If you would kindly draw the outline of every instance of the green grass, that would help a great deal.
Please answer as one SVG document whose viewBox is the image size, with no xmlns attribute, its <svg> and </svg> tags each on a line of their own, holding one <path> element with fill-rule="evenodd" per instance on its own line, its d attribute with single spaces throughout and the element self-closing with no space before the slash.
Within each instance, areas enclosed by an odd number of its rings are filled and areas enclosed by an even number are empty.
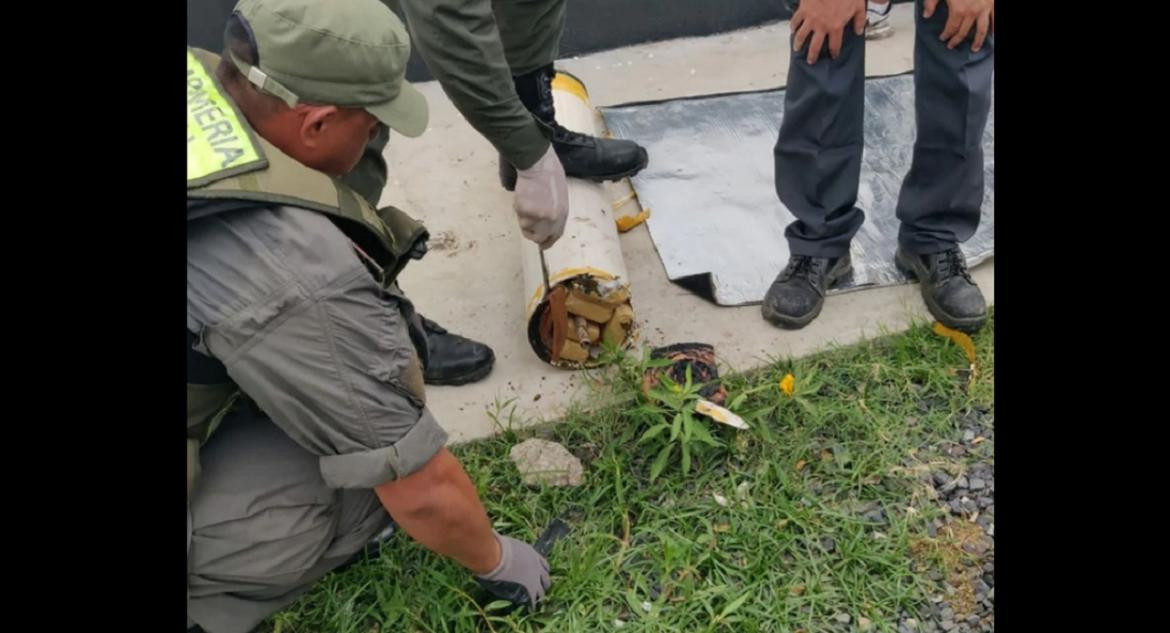
<svg viewBox="0 0 1170 633">
<path fill-rule="evenodd" d="M 533 541 L 552 517 L 563 516 L 573 528 L 550 555 L 554 583 L 546 603 L 535 613 L 500 614 L 477 607 L 478 587 L 467 572 L 399 535 L 380 554 L 324 579 L 303 598 L 265 623 L 263 631 L 357 633 L 411 631 L 697 631 L 776 632 L 853 630 L 860 616 L 870 620 L 873 631 L 895 631 L 900 611 L 915 613 L 934 591 L 910 549 L 925 538 L 927 521 L 942 515 L 923 482 L 933 468 L 961 469 L 963 464 L 938 452 L 939 443 L 959 438 L 962 418 L 973 410 L 994 414 L 994 322 L 975 337 L 981 373 L 969 386 L 963 351 L 925 326 L 793 361 L 781 361 L 764 370 L 725 378 L 730 401 L 754 429 L 741 432 L 719 425 L 708 426 L 722 447 L 704 447 L 693 456 L 689 474 L 682 473 L 678 450 L 653 484 L 648 475 L 659 448 L 635 442 L 657 419 L 642 399 L 590 413 L 573 410 L 562 424 L 524 432 L 507 431 L 494 438 L 455 448 L 500 532 Z M 579 488 L 526 488 L 507 456 L 511 445 L 533 434 L 559 441 L 584 460 L 587 482 Z M 611 370 L 607 390 L 635 399 L 638 369 L 636 359 L 625 359 L 620 372 Z M 777 383 L 789 371 L 796 376 L 795 398 L 781 394 Z M 860 515 L 876 507 L 884 510 L 887 522 L 873 525 Z M 837 624 L 840 614 L 850 615 L 853 625 Z M 988 459 L 992 442 L 976 446 Z M 728 500 L 725 508 L 714 501 L 716 492 Z"/>
</svg>

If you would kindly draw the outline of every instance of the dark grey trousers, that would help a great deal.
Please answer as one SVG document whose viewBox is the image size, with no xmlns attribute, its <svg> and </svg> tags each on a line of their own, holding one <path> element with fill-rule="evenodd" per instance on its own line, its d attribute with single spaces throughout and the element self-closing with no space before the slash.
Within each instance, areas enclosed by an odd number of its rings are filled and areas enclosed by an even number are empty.
<svg viewBox="0 0 1170 633">
<path fill-rule="evenodd" d="M 188 551 L 188 627 L 198 624 L 207 633 L 248 633 L 266 617 L 294 602 L 318 580 L 347 561 L 392 522 L 373 490 L 330 489 L 321 478 L 319 458 L 297 444 L 270 420 L 245 406 L 229 414 L 201 451 L 202 475 L 190 502 L 189 519 L 193 535 Z"/>
<path fill-rule="evenodd" d="M 914 67 L 917 132 L 911 168 L 904 180 L 897 205 L 900 245 L 912 254 L 936 253 L 968 239 L 977 231 L 984 191 L 982 138 L 990 109 L 994 43 L 990 33 L 979 53 L 970 52 L 973 35 L 952 51 L 939 38 L 949 13 L 944 0 L 930 19 L 922 18 L 923 0 L 915 3 L 916 21 Z M 836 258 L 848 252 L 850 242 L 864 220 L 864 212 L 856 206 L 863 147 L 863 116 L 865 40 L 847 25 L 840 58 L 832 61 L 826 49 L 815 65 L 806 63 L 807 50 L 791 53 L 784 114 L 774 152 L 775 184 L 780 201 L 798 218 L 786 228 L 791 254 Z"/>
</svg>

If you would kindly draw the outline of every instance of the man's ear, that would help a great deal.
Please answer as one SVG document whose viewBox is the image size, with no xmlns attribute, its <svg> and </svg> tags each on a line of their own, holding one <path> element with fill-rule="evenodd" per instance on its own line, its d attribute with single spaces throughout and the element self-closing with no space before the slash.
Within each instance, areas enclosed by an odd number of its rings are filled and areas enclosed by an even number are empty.
<svg viewBox="0 0 1170 633">
<path fill-rule="evenodd" d="M 321 137 L 339 113 L 339 109 L 335 106 L 330 105 L 322 106 L 312 106 L 299 103 L 296 107 L 301 115 L 300 134 L 304 145 L 311 148 L 317 147 Z"/>
</svg>

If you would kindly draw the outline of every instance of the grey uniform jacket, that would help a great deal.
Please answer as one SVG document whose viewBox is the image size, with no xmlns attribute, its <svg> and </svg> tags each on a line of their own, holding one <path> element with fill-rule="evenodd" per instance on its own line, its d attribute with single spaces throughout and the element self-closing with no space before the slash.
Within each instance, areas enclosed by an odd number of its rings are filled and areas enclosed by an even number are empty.
<svg viewBox="0 0 1170 633">
<path fill-rule="evenodd" d="M 318 458 L 323 481 L 334 488 L 370 488 L 409 474 L 424 466 L 445 443 L 448 437 L 425 406 L 419 361 L 407 328 L 406 315 L 414 312 L 406 297 L 381 289 L 343 233 L 321 214 L 293 207 L 277 207 L 212 216 L 187 225 L 187 328 L 199 337 L 199 350 L 223 362 L 232 380 L 291 438 Z"/>
</svg>

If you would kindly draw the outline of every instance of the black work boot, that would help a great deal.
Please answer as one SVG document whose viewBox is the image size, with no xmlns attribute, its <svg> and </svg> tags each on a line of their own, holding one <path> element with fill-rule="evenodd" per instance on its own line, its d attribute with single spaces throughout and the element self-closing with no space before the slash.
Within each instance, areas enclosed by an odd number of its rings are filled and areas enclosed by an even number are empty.
<svg viewBox="0 0 1170 633">
<path fill-rule="evenodd" d="M 525 107 L 539 119 L 552 128 L 551 142 L 567 176 L 591 180 L 596 182 L 617 180 L 637 173 L 648 164 L 648 155 L 646 150 L 633 141 L 617 139 L 603 139 L 571 131 L 556 122 L 551 83 L 556 72 L 550 64 L 533 72 L 513 78 L 517 93 Z M 516 179 L 516 169 L 501 156 L 500 161 L 500 176 L 502 184 L 507 191 L 514 190 Z"/>
<path fill-rule="evenodd" d="M 957 245 L 945 251 L 921 256 L 912 254 L 899 247 L 895 259 L 896 267 L 910 278 L 919 280 L 923 298 L 931 314 L 942 324 L 953 329 L 969 332 L 978 331 L 984 324 L 988 315 L 984 297 L 968 271 L 964 255 Z"/>
<path fill-rule="evenodd" d="M 419 315 L 426 334 L 429 360 L 424 372 L 424 383 L 432 385 L 460 385 L 480 380 L 489 374 L 494 364 L 494 352 L 486 345 L 449 332 L 433 321 Z"/>
<path fill-rule="evenodd" d="M 852 271 L 851 258 L 848 253 L 842 257 L 832 258 L 792 255 L 786 268 L 779 274 L 766 293 L 762 306 L 762 312 L 765 319 L 778 326 L 793 329 L 802 328 L 819 315 L 823 306 L 826 291 L 832 284 Z"/>
</svg>

